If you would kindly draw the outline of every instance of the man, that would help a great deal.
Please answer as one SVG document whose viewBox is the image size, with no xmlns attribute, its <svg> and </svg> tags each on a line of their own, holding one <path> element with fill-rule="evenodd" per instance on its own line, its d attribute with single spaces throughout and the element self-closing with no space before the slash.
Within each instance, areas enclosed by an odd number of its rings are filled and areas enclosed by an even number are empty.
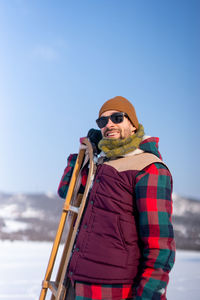
<svg viewBox="0 0 200 300">
<path fill-rule="evenodd" d="M 138 121 L 134 107 L 125 97 L 117 96 L 105 102 L 99 112 L 99 117 L 96 121 L 101 131 L 92 129 L 88 135 L 91 141 L 100 152 L 94 181 L 88 197 L 86 207 L 68 269 L 68 276 L 75 288 L 73 297 L 78 300 L 85 299 L 105 299 L 112 300 L 129 299 L 144 300 L 149 299 L 162 300 L 166 299 L 166 290 L 169 278 L 169 273 L 174 263 L 175 253 L 175 245 L 171 221 L 172 205 L 172 180 L 170 172 L 162 161 L 158 148 L 158 138 L 145 137 L 143 127 Z M 68 160 L 68 164 L 61 181 L 58 192 L 61 197 L 65 197 L 72 170 L 76 159 L 76 155 L 71 155 Z M 82 174 L 82 190 L 85 183 L 85 174 Z"/>
</svg>

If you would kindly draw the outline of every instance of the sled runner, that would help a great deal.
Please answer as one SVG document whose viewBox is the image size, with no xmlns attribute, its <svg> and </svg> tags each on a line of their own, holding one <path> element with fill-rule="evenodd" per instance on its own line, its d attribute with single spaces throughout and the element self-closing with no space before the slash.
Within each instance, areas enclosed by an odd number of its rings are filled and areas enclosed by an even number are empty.
<svg viewBox="0 0 200 300">
<path fill-rule="evenodd" d="M 63 208 L 55 239 L 53 245 L 48 264 L 46 272 L 45 277 L 42 283 L 42 287 L 39 300 L 44 300 L 46 296 L 48 288 L 51 292 L 51 300 L 64 300 L 65 296 L 67 293 L 66 281 L 64 284 L 65 277 L 70 259 L 71 254 L 75 240 L 77 231 L 79 227 L 82 215 L 85 205 L 87 197 L 93 178 L 94 173 L 93 150 L 92 146 L 89 140 L 86 137 L 81 143 L 80 149 L 73 172 L 70 182 L 69 187 Z M 60 263 L 55 281 L 51 281 L 51 277 L 55 262 L 57 254 L 60 244 L 63 232 L 66 223 L 68 227 L 68 231 Z M 82 169 L 89 160 L 89 172 L 84 192 L 84 194 L 78 194 L 79 189 L 81 182 L 81 171 Z"/>
</svg>

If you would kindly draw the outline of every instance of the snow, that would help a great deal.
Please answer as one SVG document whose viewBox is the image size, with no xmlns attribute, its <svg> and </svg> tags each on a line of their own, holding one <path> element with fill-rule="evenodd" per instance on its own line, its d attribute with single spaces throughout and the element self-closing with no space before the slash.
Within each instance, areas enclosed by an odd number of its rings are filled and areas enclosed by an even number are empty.
<svg viewBox="0 0 200 300">
<path fill-rule="evenodd" d="M 35 300 L 39 298 L 41 287 L 42 280 L 44 279 L 46 269 L 52 246 L 52 243 L 32 242 L 26 242 L 18 241 L 14 242 L 6 241 L 0 241 L 0 271 L 0 299 L 3 300 L 9 299 L 22 300 Z M 52 279 L 55 279 L 55 275 L 53 272 Z M 59 257 L 60 253 L 59 251 L 58 258 L 59 263 Z"/>
<path fill-rule="evenodd" d="M 27 224 L 23 222 L 19 221 L 12 220 L 6 219 L 5 218 L 4 223 L 5 223 L 2 229 L 0 230 L 3 232 L 9 233 L 16 232 L 20 230 L 24 230 L 28 228 Z"/>
<path fill-rule="evenodd" d="M 27 204 L 26 205 L 25 209 L 20 209 L 19 205 L 15 204 L 3 204 L 1 205 L 0 206 L 0 218 L 3 218 L 4 222 L 3 226 L 1 229 L 2 232 L 10 233 L 19 231 L 20 230 L 26 230 L 28 227 L 27 223 L 17 220 L 21 218 L 27 219 L 32 218 L 36 218 L 43 219 L 44 217 L 44 213 L 39 210 L 34 209 Z M 23 201 L 24 199 L 21 194 L 20 196 L 19 194 L 18 198 Z"/>
<path fill-rule="evenodd" d="M 186 226 L 185 226 L 182 224 L 173 224 L 173 226 L 174 230 L 180 231 L 179 232 L 183 235 L 181 236 L 187 237 L 188 235 L 187 229 Z"/>
<path fill-rule="evenodd" d="M 173 215 L 176 216 L 183 216 L 187 213 L 193 213 L 195 214 L 200 213 L 200 208 L 199 201 L 192 201 L 192 202 L 186 198 L 180 196 L 174 193 L 173 193 L 172 197 L 173 201 Z"/>
<path fill-rule="evenodd" d="M 0 218 L 3 218 L 4 222 L 3 227 L 2 225 L 1 231 L 5 233 L 9 233 L 16 232 L 20 230 L 25 230 L 29 227 L 27 223 L 18 220 L 21 218 L 27 219 L 30 218 L 36 218 L 36 217 L 41 219 L 45 216 L 44 215 L 41 211 L 37 210 L 34 209 L 27 205 L 26 204 L 26 208 L 22 211 L 17 204 L 7 204 L 3 205 L 0 205 Z M 22 196 L 20 196 L 20 199 L 23 200 Z"/>
<path fill-rule="evenodd" d="M 55 193 L 50 191 L 49 190 L 46 194 L 47 197 L 50 198 L 54 199 L 55 197 Z"/>
<path fill-rule="evenodd" d="M 26 210 L 21 213 L 21 217 L 24 218 L 38 218 L 43 219 L 44 217 L 44 213 L 41 212 L 41 211 L 33 209 L 34 208 L 28 207 L 27 206 Z"/>
<path fill-rule="evenodd" d="M 170 281 L 168 291 L 168 300 L 177 299 L 183 300 L 190 299 L 195 300 L 199 299 L 200 289 L 200 284 L 199 286 L 200 278 L 200 252 L 190 251 L 177 251 L 176 260 L 175 265 L 170 274 Z"/>
<path fill-rule="evenodd" d="M 2 217 L 2 218 L 6 216 L 6 217 L 13 218 L 17 218 L 19 216 L 18 209 L 18 205 L 16 204 L 5 204 L 0 206 L 1 207 L 0 212 L 0 217 Z"/>
<path fill-rule="evenodd" d="M 40 242 L 17 241 L 13 242 L 7 241 L 0 241 L 0 300 L 38 300 L 39 298 L 41 287 L 41 283 L 44 278 L 45 273 L 52 246 L 52 243 Z M 200 289 L 200 252 L 184 251 L 177 251 L 175 266 L 170 274 L 170 282 L 168 287 L 167 300 L 186 300 L 190 299 L 195 300 L 199 299 Z M 45 300 L 50 299 L 51 293 L 48 294 Z M 57 260 L 57 264 L 59 262 L 60 252 Z M 53 281 L 55 277 L 55 271 L 52 277 Z M 55 265 L 54 271 L 57 270 Z"/>
</svg>

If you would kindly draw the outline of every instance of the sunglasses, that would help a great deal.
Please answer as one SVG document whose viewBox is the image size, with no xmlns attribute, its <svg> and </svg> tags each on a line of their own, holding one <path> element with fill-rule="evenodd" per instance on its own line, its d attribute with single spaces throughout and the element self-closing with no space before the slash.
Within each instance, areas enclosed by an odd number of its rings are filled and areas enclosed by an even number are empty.
<svg viewBox="0 0 200 300">
<path fill-rule="evenodd" d="M 109 120 L 110 119 L 113 123 L 118 124 L 123 122 L 125 116 L 126 117 L 128 118 L 128 115 L 125 113 L 121 112 L 117 112 L 115 113 L 114 113 L 109 116 L 103 116 L 97 119 L 96 122 L 98 126 L 100 129 L 105 127 L 107 124 Z"/>
</svg>

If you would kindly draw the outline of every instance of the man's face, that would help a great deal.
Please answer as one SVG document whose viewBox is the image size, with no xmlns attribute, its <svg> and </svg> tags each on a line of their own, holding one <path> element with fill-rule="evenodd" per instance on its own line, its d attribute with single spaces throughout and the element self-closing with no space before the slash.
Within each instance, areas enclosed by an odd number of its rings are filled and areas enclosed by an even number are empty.
<svg viewBox="0 0 200 300">
<path fill-rule="evenodd" d="M 110 118 L 109 120 L 105 127 L 101 128 L 102 136 L 109 139 L 123 139 L 128 137 L 134 134 L 136 129 L 127 117 L 124 117 L 124 119 L 121 123 L 117 124 L 113 123 Z M 115 110 L 110 110 L 105 112 L 100 116 L 109 116 L 113 114 L 114 113 L 119 112 Z"/>
</svg>

